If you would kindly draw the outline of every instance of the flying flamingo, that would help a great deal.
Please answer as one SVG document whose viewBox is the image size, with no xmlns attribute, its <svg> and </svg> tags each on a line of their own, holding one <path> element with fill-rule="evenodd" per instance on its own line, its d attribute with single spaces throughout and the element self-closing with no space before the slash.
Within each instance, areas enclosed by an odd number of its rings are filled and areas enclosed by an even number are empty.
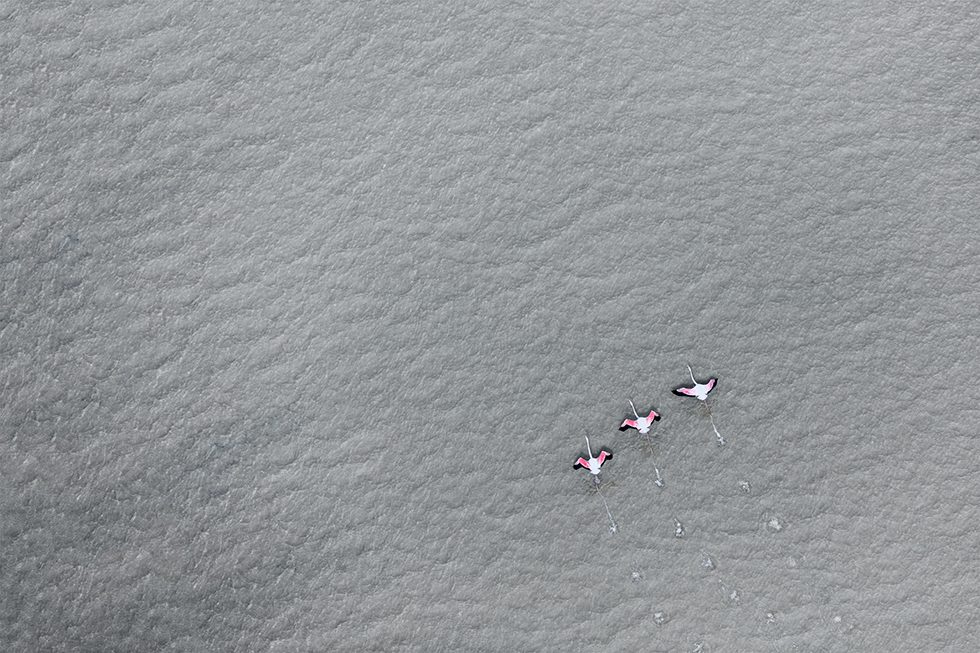
<svg viewBox="0 0 980 653">
<path fill-rule="evenodd" d="M 718 431 L 714 422 L 710 407 L 707 402 L 708 395 L 717 385 L 718 378 L 711 377 L 706 383 L 700 383 L 695 379 L 691 366 L 687 364 L 693 385 L 689 386 L 683 385 L 676 388 L 671 391 L 676 395 L 697 398 L 701 403 L 709 417 L 712 427 L 720 445 L 726 444 L 724 437 Z"/>
<path fill-rule="evenodd" d="M 621 424 L 619 428 L 622 432 L 631 427 L 636 429 L 641 434 L 648 434 L 653 422 L 661 420 L 661 415 L 652 409 L 647 416 L 641 417 L 637 412 L 632 400 L 628 400 L 631 406 L 635 419 L 625 419 Z M 663 487 L 664 485 L 659 469 L 654 465 L 656 476 L 655 484 L 659 487 Z M 652 442 L 648 435 L 647 441 L 652 447 Z"/>
<path fill-rule="evenodd" d="M 600 491 L 600 474 L 602 464 L 613 457 L 613 453 L 605 448 L 600 449 L 599 457 L 593 456 L 588 437 L 586 436 L 588 455 L 588 459 L 581 455 L 572 466 L 576 469 L 584 468 L 589 470 L 595 491 L 599 496 L 604 506 L 609 522 L 609 530 L 612 534 L 617 532 L 617 526 L 612 516 L 607 503 Z"/>
<path fill-rule="evenodd" d="M 589 458 L 579 457 L 573 465 L 575 469 L 585 468 L 589 470 L 592 475 L 597 477 L 600 473 L 602 464 L 608 459 L 612 459 L 613 453 L 605 448 L 601 449 L 598 457 L 594 457 L 592 454 L 588 437 L 586 437 L 587 443 L 587 447 L 589 454 Z M 599 479 L 595 479 L 597 483 Z"/>
<path fill-rule="evenodd" d="M 636 419 L 625 419 L 619 427 L 621 431 L 631 427 L 636 429 L 641 434 L 647 434 L 653 423 L 661 419 L 661 415 L 655 411 L 651 410 L 647 416 L 643 417 L 639 416 L 636 410 L 635 406 L 631 400 L 629 400 L 633 413 Z"/>
<path fill-rule="evenodd" d="M 706 401 L 709 393 L 713 390 L 717 383 L 717 378 L 710 378 L 706 383 L 702 384 L 696 381 L 690 366 L 688 365 L 689 372 L 694 386 L 682 386 L 675 388 L 672 392 L 676 395 L 694 397 L 701 401 Z"/>
</svg>

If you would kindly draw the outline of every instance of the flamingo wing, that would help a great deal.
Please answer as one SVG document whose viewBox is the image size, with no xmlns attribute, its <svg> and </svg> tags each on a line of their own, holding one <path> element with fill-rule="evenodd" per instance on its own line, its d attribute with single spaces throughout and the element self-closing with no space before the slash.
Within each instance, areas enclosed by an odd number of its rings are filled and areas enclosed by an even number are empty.
<svg viewBox="0 0 980 653">
<path fill-rule="evenodd" d="M 715 387 L 717 382 L 717 378 L 710 378 L 706 385 L 707 389 L 707 393 L 708 392 L 712 391 L 714 387 Z"/>
<path fill-rule="evenodd" d="M 676 388 L 672 391 L 675 395 L 682 396 L 696 396 L 696 393 L 693 387 L 681 386 Z"/>
<path fill-rule="evenodd" d="M 612 459 L 613 453 L 605 449 L 601 449 L 598 459 L 600 466 L 603 464 L 606 459 Z"/>
<path fill-rule="evenodd" d="M 619 428 L 620 430 L 624 430 L 629 427 L 636 428 L 636 424 L 635 420 L 625 419 Z"/>
<path fill-rule="evenodd" d="M 579 457 L 572 467 L 575 469 L 579 469 L 583 467 L 588 468 L 586 469 L 591 469 L 589 462 L 585 457 Z"/>
<path fill-rule="evenodd" d="M 648 422 L 652 423 L 653 422 L 659 420 L 661 418 L 660 414 L 655 411 L 651 410 L 647 417 Z"/>
</svg>

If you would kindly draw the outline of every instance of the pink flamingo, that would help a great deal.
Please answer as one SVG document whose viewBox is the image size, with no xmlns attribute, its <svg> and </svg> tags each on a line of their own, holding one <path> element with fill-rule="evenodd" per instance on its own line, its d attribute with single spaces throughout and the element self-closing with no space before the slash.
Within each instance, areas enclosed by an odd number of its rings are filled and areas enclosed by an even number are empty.
<svg viewBox="0 0 980 653">
<path fill-rule="evenodd" d="M 604 448 L 600 449 L 599 457 L 594 457 L 592 454 L 588 437 L 586 437 L 587 443 L 587 447 L 589 454 L 589 458 L 579 457 L 573 465 L 573 468 L 577 469 L 584 468 L 588 469 L 593 476 L 599 476 L 602 464 L 608 459 L 612 459 L 614 453 Z"/>
<path fill-rule="evenodd" d="M 609 530 L 612 534 L 617 532 L 617 526 L 612 516 L 607 503 L 600 490 L 600 479 L 599 475 L 603 464 L 606 460 L 612 459 L 614 453 L 604 448 L 600 449 L 599 456 L 595 457 L 592 453 L 588 437 L 586 436 L 588 455 L 588 459 L 581 455 L 572 466 L 576 469 L 584 468 L 589 470 L 595 491 L 599 496 L 604 506 L 609 522 Z"/>
<path fill-rule="evenodd" d="M 710 378 L 706 383 L 702 384 L 696 381 L 690 366 L 688 365 L 689 372 L 694 386 L 680 386 L 671 391 L 676 395 L 694 397 L 701 401 L 706 401 L 709 393 L 713 390 L 717 383 L 717 378 Z"/>
<path fill-rule="evenodd" d="M 709 417 L 712 427 L 720 445 L 724 445 L 726 442 L 724 438 L 718 431 L 714 422 L 710 407 L 707 402 L 708 395 L 717 385 L 718 378 L 711 377 L 706 383 L 700 383 L 695 379 L 691 366 L 687 364 L 693 385 L 689 386 L 683 385 L 676 388 L 672 391 L 675 395 L 682 396 L 692 397 L 701 401 Z"/>
<path fill-rule="evenodd" d="M 643 417 L 639 416 L 632 401 L 628 400 L 631 406 L 633 412 L 636 419 L 625 419 L 619 427 L 621 431 L 631 427 L 636 429 L 640 434 L 647 434 L 653 423 L 661 419 L 661 415 L 655 411 L 651 410 L 647 416 Z"/>
</svg>

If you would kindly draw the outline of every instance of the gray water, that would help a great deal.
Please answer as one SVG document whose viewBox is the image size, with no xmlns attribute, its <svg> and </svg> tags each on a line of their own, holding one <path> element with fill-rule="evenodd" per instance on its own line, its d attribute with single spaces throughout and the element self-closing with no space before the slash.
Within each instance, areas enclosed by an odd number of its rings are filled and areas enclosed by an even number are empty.
<svg viewBox="0 0 980 653">
<path fill-rule="evenodd" d="M 980 291 L 980 11 L 972 4 L 875 3 L 615 3 L 317 3 L 68 2 L 0 2 L 0 522 L 0 648 L 7 651 L 977 651 L 980 460 L 976 457 Z M 586 437 L 616 453 L 603 470 L 603 493 L 619 529 L 612 534 L 584 472 L 571 469 Z M 723 447 L 696 402 L 671 396 L 690 363 L 700 378 L 720 378 L 710 402 Z M 617 429 L 630 400 L 663 413 L 650 446 Z"/>
</svg>

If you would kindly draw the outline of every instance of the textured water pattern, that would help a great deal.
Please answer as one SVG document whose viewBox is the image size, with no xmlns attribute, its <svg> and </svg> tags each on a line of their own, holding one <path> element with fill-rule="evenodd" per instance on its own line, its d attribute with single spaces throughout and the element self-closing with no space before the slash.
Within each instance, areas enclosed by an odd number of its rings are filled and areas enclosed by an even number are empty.
<svg viewBox="0 0 980 653">
<path fill-rule="evenodd" d="M 0 3 L 0 479 L 0 647 L 5 651 L 960 651 L 980 649 L 976 619 L 980 499 L 977 455 L 980 201 L 980 18 L 973 4 L 727 3 L 695 8 L 683 3 L 338 3 L 47 2 Z M 610 534 L 602 505 L 571 465 L 586 436 L 617 453 L 603 469 L 603 491 L 619 529 Z M 668 392 L 687 380 L 687 365 L 721 379 L 710 408 L 727 445 L 720 448 L 700 407 Z M 651 451 L 618 427 L 629 399 L 662 412 Z M 670 482 L 657 488 L 653 462 Z"/>
</svg>

